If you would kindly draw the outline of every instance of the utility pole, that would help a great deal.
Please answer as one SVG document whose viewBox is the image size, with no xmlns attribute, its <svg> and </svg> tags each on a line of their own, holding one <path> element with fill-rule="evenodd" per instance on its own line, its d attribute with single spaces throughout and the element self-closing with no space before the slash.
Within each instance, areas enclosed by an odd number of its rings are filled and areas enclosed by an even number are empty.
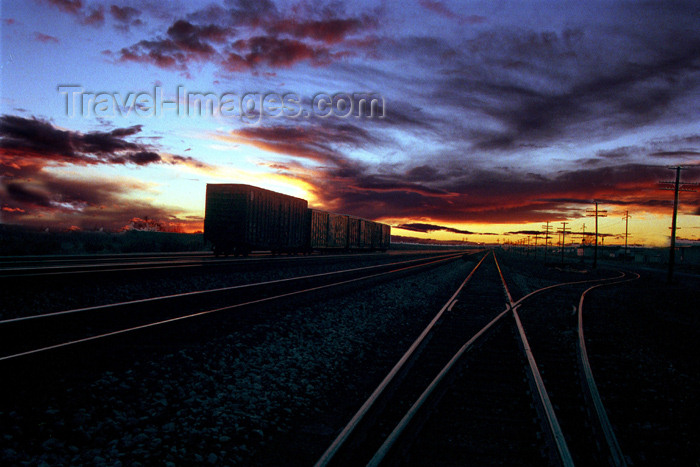
<svg viewBox="0 0 700 467">
<path fill-rule="evenodd" d="M 561 254 L 562 260 L 561 258 L 562 266 L 564 263 L 564 257 L 565 237 L 566 233 L 570 233 L 570 229 L 568 229 L 568 231 L 566 226 L 568 222 L 562 222 L 563 227 L 558 230 L 559 233 L 561 233 Z"/>
<path fill-rule="evenodd" d="M 549 234 L 551 229 L 549 221 L 546 221 L 546 225 L 541 226 L 545 229 L 544 233 L 545 237 L 544 259 L 545 264 L 546 266 L 547 253 L 548 239 L 550 238 Z"/>
<path fill-rule="evenodd" d="M 607 217 L 607 210 L 598 211 L 598 203 L 599 202 L 595 201 L 595 211 L 587 210 L 586 215 L 588 217 L 595 217 L 595 234 L 594 255 L 593 268 L 597 268 L 597 257 L 598 235 L 598 217 Z"/>
<path fill-rule="evenodd" d="M 537 242 L 539 234 L 537 232 L 534 236 L 534 254 L 535 260 L 537 257 Z"/>
<path fill-rule="evenodd" d="M 527 239 L 526 257 L 527 255 L 529 258 L 530 246 L 530 237 L 528 234 Z"/>
<path fill-rule="evenodd" d="M 585 234 L 586 236 L 585 227 L 585 223 L 583 223 L 582 228 L 581 241 L 582 245 L 585 245 Z"/>
<path fill-rule="evenodd" d="M 624 261 L 626 262 L 627 261 L 628 249 L 628 221 L 630 217 L 628 211 L 626 211 L 625 216 L 622 218 L 624 219 L 626 223 L 625 232 L 625 242 L 624 257 Z"/>
<path fill-rule="evenodd" d="M 679 198 L 679 191 L 696 191 L 686 187 L 692 185 L 697 187 L 698 183 L 680 183 L 680 172 L 685 168 L 680 166 L 676 167 L 669 167 L 669 169 L 677 171 L 676 172 L 675 182 L 665 181 L 659 182 L 660 184 L 667 185 L 662 187 L 662 189 L 669 190 L 674 190 L 674 207 L 673 211 L 671 240 L 669 258 L 669 267 L 667 277 L 667 282 L 672 283 L 673 272 L 675 261 L 675 246 L 677 223 L 677 213 Z M 667 186 L 673 184 L 675 187 Z"/>
</svg>

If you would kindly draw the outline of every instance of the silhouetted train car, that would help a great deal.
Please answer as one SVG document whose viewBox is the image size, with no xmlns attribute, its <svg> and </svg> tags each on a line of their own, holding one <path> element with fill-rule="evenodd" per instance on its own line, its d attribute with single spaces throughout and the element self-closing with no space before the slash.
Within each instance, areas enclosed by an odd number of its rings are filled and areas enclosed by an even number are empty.
<svg viewBox="0 0 700 467">
<path fill-rule="evenodd" d="M 308 249 L 310 251 L 335 251 L 346 250 L 348 247 L 348 216 L 326 212 L 315 209 L 309 209 L 308 220 L 310 227 Z"/>
<path fill-rule="evenodd" d="M 383 251 L 387 250 L 390 246 L 391 240 L 391 227 L 386 224 L 381 224 L 381 232 L 379 249 Z"/>
<path fill-rule="evenodd" d="M 360 218 L 308 208 L 305 200 L 248 185 L 230 184 L 207 184 L 204 229 L 204 239 L 211 243 L 215 254 L 247 255 L 252 250 L 267 250 L 276 253 L 286 252 L 337 251 L 379 250 L 384 251 L 390 247 L 390 226 Z"/>
<path fill-rule="evenodd" d="M 347 249 L 348 233 L 347 234 L 348 226 L 348 216 L 340 214 L 329 213 L 329 219 L 328 230 L 327 239 L 328 237 L 327 248 L 330 250 L 336 250 Z"/>
<path fill-rule="evenodd" d="M 308 209 L 307 220 L 310 226 L 309 239 L 309 243 L 307 247 L 310 250 L 323 250 L 328 247 L 329 227 L 329 214 L 330 213 L 314 209 Z"/>
<path fill-rule="evenodd" d="M 253 250 L 269 250 L 273 252 L 293 252 L 304 251 L 309 233 L 307 218 L 308 204 L 306 200 L 248 185 L 234 184 L 207 184 L 204 229 L 204 240 L 211 242 L 216 255 L 223 254 L 246 255 Z"/>
<path fill-rule="evenodd" d="M 347 216 L 348 222 L 348 238 L 347 249 L 352 250 L 361 249 L 363 244 L 363 226 L 362 219 L 351 216 Z"/>
</svg>

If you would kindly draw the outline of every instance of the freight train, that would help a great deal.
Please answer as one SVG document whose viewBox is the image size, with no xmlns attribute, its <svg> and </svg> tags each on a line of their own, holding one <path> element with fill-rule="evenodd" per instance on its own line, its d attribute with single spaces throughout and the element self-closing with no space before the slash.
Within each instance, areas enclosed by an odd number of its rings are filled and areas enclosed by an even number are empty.
<svg viewBox="0 0 700 467">
<path fill-rule="evenodd" d="M 247 255 L 254 250 L 270 251 L 274 254 L 291 253 L 366 251 L 386 251 L 390 246 L 390 226 L 353 216 L 332 213 L 309 208 L 306 200 L 249 185 L 239 184 L 207 184 L 204 229 L 204 239 L 211 244 L 215 255 Z"/>
</svg>

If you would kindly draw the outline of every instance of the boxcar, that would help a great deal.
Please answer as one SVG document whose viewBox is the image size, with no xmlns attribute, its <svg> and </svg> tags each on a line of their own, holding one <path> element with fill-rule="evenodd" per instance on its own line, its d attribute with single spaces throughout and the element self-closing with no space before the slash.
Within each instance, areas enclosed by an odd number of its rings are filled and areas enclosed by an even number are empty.
<svg viewBox="0 0 700 467">
<path fill-rule="evenodd" d="M 390 247 L 391 237 L 391 227 L 386 224 L 381 224 L 381 236 L 380 247 L 379 247 L 382 251 L 386 251 Z"/>
<path fill-rule="evenodd" d="M 204 229 L 204 240 L 210 242 L 216 255 L 246 255 L 253 250 L 266 250 L 274 253 L 289 252 L 381 250 L 385 251 L 390 246 L 390 226 L 365 219 L 308 208 L 307 201 L 249 185 L 237 184 L 207 184 Z"/>
<path fill-rule="evenodd" d="M 328 234 L 329 214 L 330 213 L 314 209 L 308 209 L 307 220 L 310 227 L 309 234 L 309 240 L 307 246 L 307 250 L 322 250 L 327 248 L 328 240 Z"/>
<path fill-rule="evenodd" d="M 348 216 L 339 214 L 331 213 L 314 209 L 309 209 L 308 222 L 310 227 L 308 249 L 310 251 L 333 251 L 346 250 L 348 247 Z"/>
<path fill-rule="evenodd" d="M 347 216 L 348 226 L 348 238 L 347 249 L 352 250 L 360 249 L 362 242 L 362 235 L 360 219 L 352 216 Z"/>
<path fill-rule="evenodd" d="M 251 250 L 269 250 L 273 252 L 294 252 L 303 251 L 308 244 L 309 228 L 307 217 L 308 204 L 306 200 L 248 185 L 236 184 L 207 184 L 204 229 L 204 239 L 211 242 L 215 254 L 247 255 Z"/>
<path fill-rule="evenodd" d="M 348 216 L 340 214 L 329 213 L 329 220 L 327 238 L 327 248 L 330 250 L 334 250 L 347 249 L 348 241 Z"/>
</svg>

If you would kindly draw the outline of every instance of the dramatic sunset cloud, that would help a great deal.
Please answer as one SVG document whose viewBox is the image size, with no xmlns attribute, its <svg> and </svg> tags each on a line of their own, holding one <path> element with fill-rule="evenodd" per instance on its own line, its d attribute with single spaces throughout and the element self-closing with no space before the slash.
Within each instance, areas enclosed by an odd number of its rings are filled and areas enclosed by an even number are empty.
<svg viewBox="0 0 700 467">
<path fill-rule="evenodd" d="M 667 243 L 672 194 L 658 184 L 675 176 L 669 167 L 683 165 L 682 182 L 700 181 L 700 14 L 694 1 L 497 2 L 433 0 L 406 2 L 255 1 L 239 0 L 176 1 L 164 8 L 156 2 L 84 0 L 34 0 L 3 3 L 3 94 L 0 103 L 0 185 L 2 221 L 35 225 L 124 227 L 134 218 L 195 230 L 203 217 L 205 183 L 250 183 L 308 199 L 312 206 L 389 222 L 400 236 L 484 242 L 490 233 L 509 238 L 533 234 L 545 221 L 569 221 L 573 229 L 582 232 L 586 210 L 596 201 L 612 214 L 600 224 L 611 242 L 620 234 L 622 213 L 630 212 L 639 241 L 659 245 Z M 269 117 L 256 103 L 245 118 L 221 111 L 223 96 L 267 95 L 294 96 L 299 113 Z M 683 232 L 694 232 L 700 220 L 698 192 L 681 193 L 679 223 Z M 139 113 L 96 112 L 99 96 L 140 96 Z M 178 93 L 184 89 L 208 98 L 217 110 L 204 114 L 180 110 L 190 101 Z M 351 108 L 315 107 L 318 95 L 352 96 Z M 59 86 L 80 88 L 72 110 Z M 376 96 L 370 116 L 359 103 Z"/>
<path fill-rule="evenodd" d="M 103 165 L 122 165 L 143 166 L 154 164 L 182 164 L 204 169 L 204 164 L 190 157 L 159 155 L 152 146 L 127 139 L 141 132 L 141 125 L 114 129 L 108 132 L 96 131 L 85 133 L 60 129 L 46 121 L 34 118 L 30 119 L 14 116 L 1 116 L 0 121 L 0 171 L 3 181 L 0 191 L 2 195 L 2 209 L 5 218 L 31 225 L 59 224 L 116 229 L 124 227 L 126 221 L 134 217 L 148 215 L 175 221 L 179 210 L 165 209 L 140 200 L 129 200 L 127 196 L 137 190 L 147 189 L 147 184 L 130 180 L 84 179 L 57 175 L 49 169 L 57 167 L 79 167 Z M 187 229 L 188 222 L 178 222 L 179 230 Z"/>
</svg>

